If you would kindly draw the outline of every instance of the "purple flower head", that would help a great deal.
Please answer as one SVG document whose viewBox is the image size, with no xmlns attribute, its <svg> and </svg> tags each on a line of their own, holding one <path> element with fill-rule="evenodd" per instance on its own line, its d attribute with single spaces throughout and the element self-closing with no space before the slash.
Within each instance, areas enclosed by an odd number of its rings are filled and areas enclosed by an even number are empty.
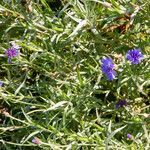
<svg viewBox="0 0 150 150">
<path fill-rule="evenodd" d="M 127 138 L 130 139 L 132 139 L 132 135 L 131 134 L 127 134 Z"/>
<path fill-rule="evenodd" d="M 13 47 L 10 48 L 5 51 L 5 53 L 8 58 L 17 57 L 19 53 L 18 49 L 17 49 Z"/>
<path fill-rule="evenodd" d="M 11 63 L 11 58 L 16 57 L 17 57 L 19 53 L 19 49 L 18 49 L 14 47 L 11 47 L 5 51 L 5 53 L 8 58 L 8 63 Z"/>
<path fill-rule="evenodd" d="M 119 109 L 120 107 L 127 106 L 127 102 L 124 98 L 124 100 L 119 100 L 116 104 L 116 109 Z"/>
<path fill-rule="evenodd" d="M 102 66 L 101 67 L 102 71 L 110 82 L 111 81 L 114 79 L 116 75 L 116 71 L 114 70 L 115 68 L 113 61 L 111 58 L 104 58 L 100 61 L 102 62 Z"/>
<path fill-rule="evenodd" d="M 132 64 L 139 64 L 144 57 L 145 56 L 141 53 L 140 49 L 131 49 L 133 50 L 129 50 L 126 55 L 127 61 L 128 59 L 131 63 Z"/>
</svg>

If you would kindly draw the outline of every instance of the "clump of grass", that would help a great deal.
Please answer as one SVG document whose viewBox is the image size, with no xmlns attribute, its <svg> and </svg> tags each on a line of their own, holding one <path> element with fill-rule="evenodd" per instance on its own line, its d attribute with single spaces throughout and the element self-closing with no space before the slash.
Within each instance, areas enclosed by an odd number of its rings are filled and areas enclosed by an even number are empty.
<svg viewBox="0 0 150 150">
<path fill-rule="evenodd" d="M 65 1 L 61 1 L 59 6 L 53 7 L 54 1 L 39 0 L 39 1 L 13 1 L 0 1 L 0 16 L 1 22 L 0 39 L 1 43 L 0 56 L 1 63 L 0 68 L 0 148 L 5 149 L 89 149 L 150 149 L 149 103 L 150 82 L 149 41 L 149 3 L 146 1 L 131 2 L 123 1 L 111 1 L 103 2 L 98 0 L 84 1 L 73 0 Z"/>
</svg>

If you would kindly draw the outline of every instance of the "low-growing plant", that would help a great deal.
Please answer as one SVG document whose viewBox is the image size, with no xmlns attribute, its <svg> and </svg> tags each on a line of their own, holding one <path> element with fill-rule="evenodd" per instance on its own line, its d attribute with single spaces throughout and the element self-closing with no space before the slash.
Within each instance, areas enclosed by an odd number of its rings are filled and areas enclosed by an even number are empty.
<svg viewBox="0 0 150 150">
<path fill-rule="evenodd" d="M 1 45 L 0 52 L 0 135 L 0 149 L 5 150 L 23 150 L 30 149 L 34 150 L 42 149 L 46 150 L 53 149 L 77 150 L 82 149 L 105 150 L 125 150 L 129 149 L 138 150 L 148 150 L 150 147 L 150 54 L 149 35 L 149 2 L 145 0 L 139 1 L 134 0 L 130 1 L 121 0 L 117 1 L 111 0 L 106 1 L 94 0 L 64 0 L 60 1 L 48 0 L 2 0 L 0 3 L 0 41 Z"/>
</svg>

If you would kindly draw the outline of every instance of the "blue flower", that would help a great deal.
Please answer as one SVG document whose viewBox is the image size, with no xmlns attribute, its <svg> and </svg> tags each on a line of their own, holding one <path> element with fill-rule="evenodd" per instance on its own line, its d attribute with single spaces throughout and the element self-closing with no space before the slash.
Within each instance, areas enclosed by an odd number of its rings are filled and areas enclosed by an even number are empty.
<svg viewBox="0 0 150 150">
<path fill-rule="evenodd" d="M 16 57 L 18 56 L 19 52 L 19 50 L 18 49 L 14 47 L 12 47 L 8 48 L 5 52 L 5 53 L 8 58 L 8 63 L 11 63 L 11 58 Z"/>
<path fill-rule="evenodd" d="M 127 61 L 128 59 L 131 63 L 132 64 L 139 64 L 144 57 L 145 56 L 141 53 L 140 49 L 131 49 L 133 50 L 129 50 L 126 55 Z"/>
<path fill-rule="evenodd" d="M 0 87 L 2 87 L 4 83 L 3 81 L 0 81 Z"/>
<path fill-rule="evenodd" d="M 132 135 L 128 133 L 127 136 L 128 139 L 132 139 Z"/>
<path fill-rule="evenodd" d="M 100 61 L 102 62 L 102 66 L 101 67 L 102 71 L 110 82 L 111 81 L 114 79 L 116 75 L 116 71 L 114 70 L 115 68 L 113 61 L 111 58 L 104 58 Z"/>
<path fill-rule="evenodd" d="M 127 105 L 127 101 L 125 99 L 123 100 L 119 100 L 116 104 L 116 109 L 120 109 L 119 108 Z"/>
</svg>

